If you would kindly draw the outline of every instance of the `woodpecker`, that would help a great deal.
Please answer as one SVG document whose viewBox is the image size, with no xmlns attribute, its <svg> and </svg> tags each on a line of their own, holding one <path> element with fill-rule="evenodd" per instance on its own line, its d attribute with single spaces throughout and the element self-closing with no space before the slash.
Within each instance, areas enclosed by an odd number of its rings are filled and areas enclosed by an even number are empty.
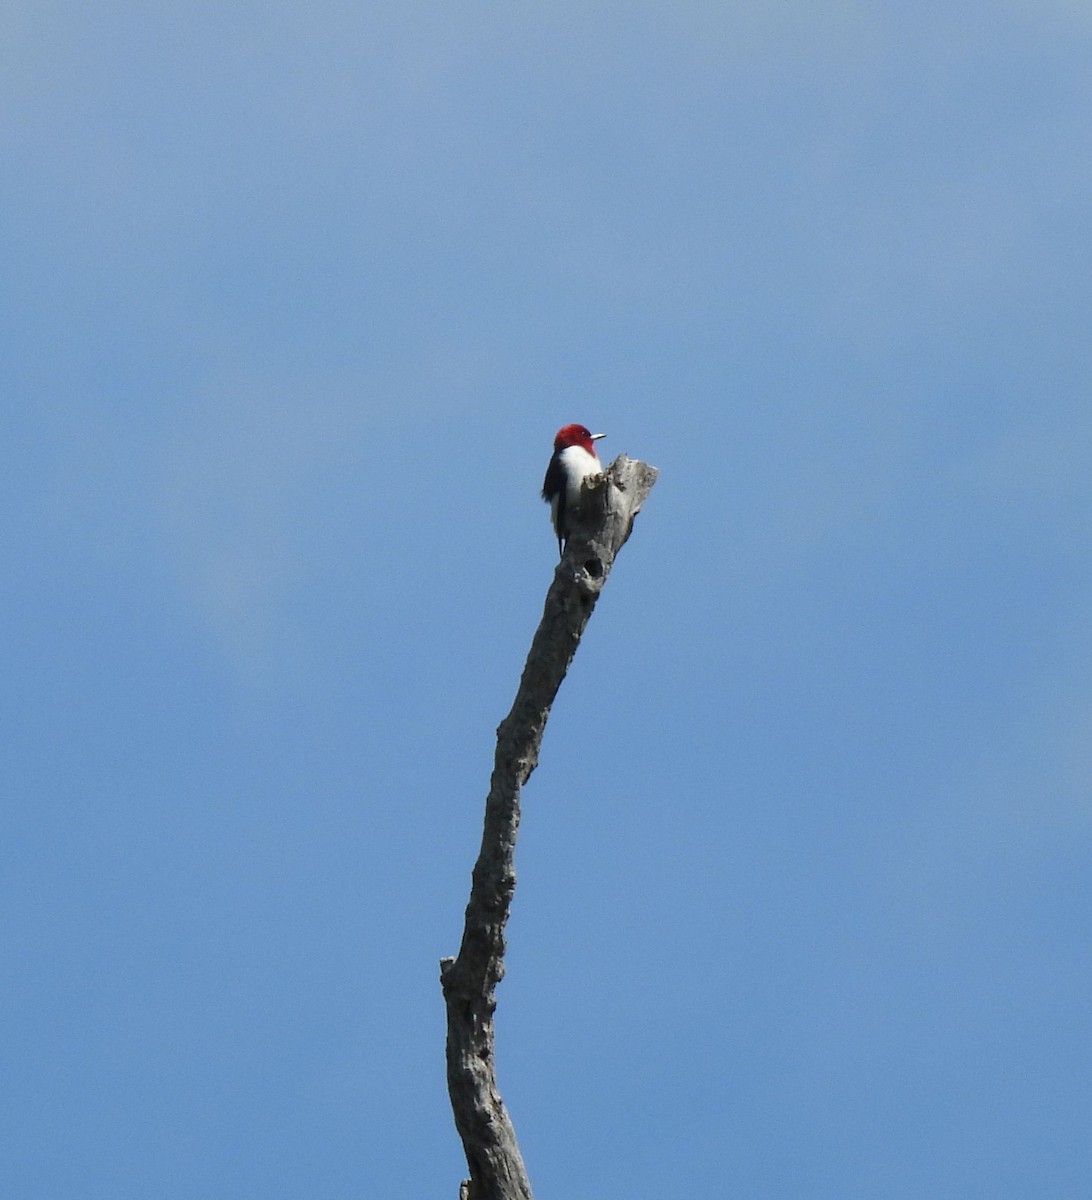
<svg viewBox="0 0 1092 1200">
<path fill-rule="evenodd" d="M 558 541 L 559 553 L 563 554 L 569 534 L 567 513 L 578 505 L 582 484 L 585 478 L 600 473 L 602 468 L 595 451 L 594 442 L 606 435 L 600 433 L 592 434 L 584 425 L 568 424 L 559 429 L 555 437 L 553 453 L 546 472 L 541 497 L 551 505 L 551 518 Z"/>
</svg>

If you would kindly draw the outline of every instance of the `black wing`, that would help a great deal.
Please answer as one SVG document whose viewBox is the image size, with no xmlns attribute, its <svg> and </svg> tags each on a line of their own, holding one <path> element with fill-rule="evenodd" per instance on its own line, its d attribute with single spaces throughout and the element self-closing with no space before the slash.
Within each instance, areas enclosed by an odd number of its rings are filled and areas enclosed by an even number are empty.
<svg viewBox="0 0 1092 1200">
<path fill-rule="evenodd" d="M 542 498 L 553 505 L 552 515 L 554 527 L 558 539 L 559 553 L 563 553 L 564 542 L 568 536 L 565 524 L 565 507 L 567 490 L 565 473 L 557 457 L 551 457 L 544 480 Z"/>
</svg>

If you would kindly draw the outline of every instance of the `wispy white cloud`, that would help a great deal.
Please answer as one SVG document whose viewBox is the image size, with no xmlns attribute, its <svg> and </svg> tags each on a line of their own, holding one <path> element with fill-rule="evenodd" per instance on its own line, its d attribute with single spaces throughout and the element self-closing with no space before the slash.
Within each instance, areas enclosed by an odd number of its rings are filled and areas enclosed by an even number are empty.
<svg viewBox="0 0 1092 1200">
<path fill-rule="evenodd" d="M 374 401 L 353 401 L 343 385 L 329 380 L 325 389 L 313 383 L 295 390 L 281 382 L 239 374 L 207 386 L 171 438 L 159 448 L 160 468 L 155 503 L 165 542 L 165 554 L 190 605 L 241 682 L 257 686 L 286 681 L 305 669 L 311 649 L 306 628 L 293 616 L 294 598 L 308 583 L 304 573 L 313 530 L 308 529 L 342 449 L 359 441 L 375 409 Z"/>
</svg>

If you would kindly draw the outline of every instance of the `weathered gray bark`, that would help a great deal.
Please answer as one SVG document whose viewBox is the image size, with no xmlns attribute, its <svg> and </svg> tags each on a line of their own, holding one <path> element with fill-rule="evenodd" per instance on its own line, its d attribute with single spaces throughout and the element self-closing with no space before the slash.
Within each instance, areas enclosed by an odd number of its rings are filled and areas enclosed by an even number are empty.
<svg viewBox="0 0 1092 1200">
<path fill-rule="evenodd" d="M 494 1064 L 494 990 L 504 973 L 504 930 L 515 885 L 514 858 L 521 788 L 534 769 L 550 708 L 617 554 L 631 532 L 633 520 L 656 479 L 656 468 L 622 456 L 586 484 L 578 514 L 573 514 L 571 535 L 547 595 L 543 616 L 532 644 L 512 709 L 498 728 L 494 767 L 486 803 L 482 844 L 473 874 L 459 956 L 441 960 L 441 981 L 447 1009 L 447 1078 L 454 1119 L 464 1147 L 470 1175 L 460 1189 L 460 1200 L 531 1200 L 532 1193 L 512 1125 L 496 1087 Z"/>
</svg>

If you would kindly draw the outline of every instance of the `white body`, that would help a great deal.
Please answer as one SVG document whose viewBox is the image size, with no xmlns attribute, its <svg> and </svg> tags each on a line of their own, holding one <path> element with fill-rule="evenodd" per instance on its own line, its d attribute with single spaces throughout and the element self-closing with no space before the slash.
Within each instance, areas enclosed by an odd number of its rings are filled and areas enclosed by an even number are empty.
<svg viewBox="0 0 1092 1200">
<path fill-rule="evenodd" d="M 564 473 L 566 491 L 565 504 L 568 511 L 573 511 L 579 503 L 580 491 L 584 478 L 601 473 L 602 469 L 600 462 L 594 454 L 579 446 L 570 446 L 560 452 L 559 461 Z M 551 514 L 556 531 L 557 519 L 558 496 L 551 500 Z"/>
</svg>

